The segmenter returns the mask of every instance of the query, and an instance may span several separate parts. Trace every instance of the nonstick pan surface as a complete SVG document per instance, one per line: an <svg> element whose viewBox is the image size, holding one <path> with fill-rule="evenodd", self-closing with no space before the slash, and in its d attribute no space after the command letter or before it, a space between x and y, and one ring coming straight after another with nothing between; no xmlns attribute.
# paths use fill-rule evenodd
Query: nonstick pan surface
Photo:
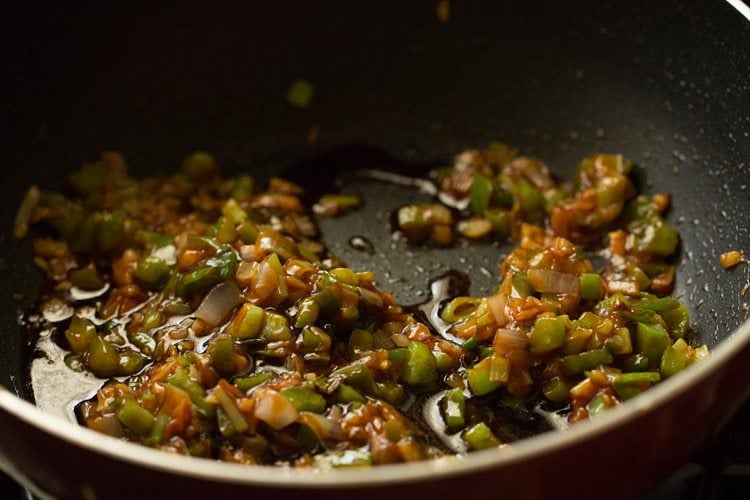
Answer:
<svg viewBox="0 0 750 500"><path fill-rule="evenodd" d="M26 364L28 343L16 319L33 301L40 279L29 257L29 242L11 241L13 216L26 186L59 187L68 171L105 149L122 150L136 172L168 171L195 148L213 151L226 171L248 170L261 179L278 173L327 185L341 172L359 168L395 168L407 173L446 161L461 149L500 139L547 161L557 176L569 176L581 158L595 151L619 152L636 161L636 179L645 193L668 192L674 196L670 220L683 235L676 290L693 311L693 323L699 340L718 350L730 336L748 337L748 331L737 333L746 317L744 289L750 279L749 265L724 272L717 258L728 249L750 250L750 24L725 2L515 2L452 4L447 24L436 18L434 2L285 4L255 3L164 5L141 3L118 6L9 3L0 8L5 65L1 78L2 148L2 285L0 305L0 381L10 392L30 400ZM663 384L654 398L634 402L623 414L574 431L568 444L552 440L519 445L519 458L482 454L467 468L405 468L383 473L383 484L404 483L405 492L432 482L449 491L471 488L478 474L486 480L507 474L539 483L529 494L550 494L549 484L532 473L565 456L575 464L604 445L610 454L637 452L626 443L635 435L643 441L643 462L657 457L650 444L664 444L659 465L637 473L640 480L618 492L623 495L644 488L697 448L746 394L738 359L749 357L740 339L715 355L726 365L707 367L688 381ZM2 438L22 450L15 459L0 445L0 461L10 471L57 495L81 494L81 483L62 457L74 456L108 470L126 462L129 473L168 485L173 477L197 488L257 488L281 494L291 481L321 493L336 484L377 489L373 474L362 470L321 483L316 477L246 475L211 465L200 472L168 461L162 462L128 446L107 446L126 458L103 457L96 440L83 430L64 426L65 441L56 432L63 423L50 422L13 401L0 415L16 438ZM366 212L323 228L330 248L353 265L400 278L389 285L403 303L417 302L439 271L463 266L477 294L491 287L503 249L485 247L437 252L386 245L382 226L370 222ZM286 89L298 77L314 83L317 92L307 110L292 109L285 100ZM385 257L369 262L346 243L354 235L369 237ZM353 188L381 203L408 195L379 184ZM696 410L681 425L674 424L675 411ZM659 422L658 437L642 430L644 422ZM321 139L309 145L307 132L316 125ZM42 449L59 462L43 461ZM461 251L469 265L455 262Z"/></svg>

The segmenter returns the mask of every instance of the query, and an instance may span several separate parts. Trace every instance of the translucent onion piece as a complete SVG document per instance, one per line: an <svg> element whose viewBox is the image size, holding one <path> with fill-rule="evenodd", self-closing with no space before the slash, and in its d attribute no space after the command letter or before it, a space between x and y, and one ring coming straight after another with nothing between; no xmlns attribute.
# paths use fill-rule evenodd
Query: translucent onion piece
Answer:
<svg viewBox="0 0 750 500"><path fill-rule="evenodd" d="M545 190L554 187L554 182L547 166L542 162L533 158L525 157L519 157L512 162L511 169L515 170L523 175L535 188Z"/></svg>
<svg viewBox="0 0 750 500"><path fill-rule="evenodd" d="M521 332L513 330L501 328L498 328L495 335L494 344L496 347L503 346L508 348L508 350L515 349L524 349L529 343L527 336Z"/></svg>
<svg viewBox="0 0 750 500"><path fill-rule="evenodd" d="M557 271L538 269L528 270L527 275L531 284L535 290L540 292L563 293L576 293L579 289L579 278L575 275L557 272Z"/></svg>
<svg viewBox="0 0 750 500"><path fill-rule="evenodd" d="M409 339L405 334L401 333L396 333L391 336L391 339L396 346L401 347L405 347L410 343Z"/></svg>
<svg viewBox="0 0 750 500"><path fill-rule="evenodd" d="M505 313L506 297L504 294L500 293L487 298L487 303L492 314L498 326L504 326L507 322L507 318Z"/></svg>
<svg viewBox="0 0 750 500"><path fill-rule="evenodd" d="M298 417L298 413L290 401L285 397L279 393L271 389L261 389L254 394L255 405L254 412L255 417L265 422L272 427L277 430L281 429L296 421Z"/></svg>
<svg viewBox="0 0 750 500"><path fill-rule="evenodd" d="M253 278L251 286L254 294L264 300L268 298L277 290L279 279L281 278L275 271L267 259L259 264L257 272Z"/></svg>
<svg viewBox="0 0 750 500"><path fill-rule="evenodd" d="M195 312L195 317L201 320L211 327L214 327L222 323L229 315L243 300L241 291L233 280L228 280L214 287L205 297Z"/></svg>
<svg viewBox="0 0 750 500"><path fill-rule="evenodd" d="M342 429L337 421L319 414L304 411L299 413L299 421L309 426L321 442L336 442L344 440L345 436Z"/></svg>

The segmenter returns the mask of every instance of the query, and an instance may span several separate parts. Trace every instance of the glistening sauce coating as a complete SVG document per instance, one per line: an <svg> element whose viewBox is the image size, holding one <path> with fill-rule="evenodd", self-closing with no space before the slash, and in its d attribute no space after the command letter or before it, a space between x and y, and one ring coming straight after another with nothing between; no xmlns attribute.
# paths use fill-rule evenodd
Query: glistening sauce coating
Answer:
<svg viewBox="0 0 750 500"><path fill-rule="evenodd" d="M570 186L559 186L541 160L519 156L505 145L494 144L488 149L466 151L417 187L433 186L435 203L393 207L395 230L416 245L446 246L462 240L515 240L518 246L500 263L500 281L492 296L471 298L462 273L450 271L433 283L431 300L407 309L378 287L373 272L348 268L320 244L316 226L300 198L304 188L277 178L262 192L248 175L223 180L211 155L197 152L186 159L180 172L168 178L132 180L119 153L109 153L71 175L69 194L30 191L19 213L20 225L43 222L50 234L34 241L35 261L47 276L46 293L28 323L39 335L38 348L49 359L60 357L75 388L65 396L86 399L76 408L81 424L107 434L172 452L250 464L287 464L297 466L354 466L411 461L499 446L536 433L595 417L708 355L705 347L690 346L688 308L670 296L675 270L669 262L680 239L662 215L669 207L668 195L637 196L628 176L631 164L618 155L594 155L583 160ZM325 194L313 208L320 217L334 217L351 210L367 210L354 195ZM370 255L373 244L353 234L350 245Z"/></svg>

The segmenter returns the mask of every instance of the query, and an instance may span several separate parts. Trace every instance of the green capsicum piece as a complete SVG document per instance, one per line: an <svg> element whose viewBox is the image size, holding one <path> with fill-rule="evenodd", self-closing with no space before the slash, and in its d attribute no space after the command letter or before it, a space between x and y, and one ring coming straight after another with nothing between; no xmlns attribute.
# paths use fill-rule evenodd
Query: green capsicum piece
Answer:
<svg viewBox="0 0 750 500"><path fill-rule="evenodd" d="M401 373L401 379L408 384L425 386L434 384L438 379L437 364L434 356L426 345L420 342L413 341L408 344L407 348L409 356L407 362L402 366Z"/></svg>

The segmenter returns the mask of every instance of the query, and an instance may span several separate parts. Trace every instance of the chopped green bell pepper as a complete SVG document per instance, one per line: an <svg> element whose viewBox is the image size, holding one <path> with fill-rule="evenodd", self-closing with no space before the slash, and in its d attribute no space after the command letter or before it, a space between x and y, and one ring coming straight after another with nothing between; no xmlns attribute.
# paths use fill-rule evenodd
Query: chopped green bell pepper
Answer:
<svg viewBox="0 0 750 500"><path fill-rule="evenodd" d="M462 437L471 449L478 450L500 446L502 444L483 421L465 431Z"/></svg>
<svg viewBox="0 0 750 500"><path fill-rule="evenodd" d="M437 364L434 356L428 347L424 343L411 341L407 347L409 355L407 362L402 366L401 373L401 379L411 385L418 385L425 386L434 384L438 377Z"/></svg>
<svg viewBox="0 0 750 500"><path fill-rule="evenodd" d="M324 412L326 408L326 401L321 395L308 388L298 386L296 387L288 387L281 390L280 393L289 400L298 412L307 411L320 414Z"/></svg>

